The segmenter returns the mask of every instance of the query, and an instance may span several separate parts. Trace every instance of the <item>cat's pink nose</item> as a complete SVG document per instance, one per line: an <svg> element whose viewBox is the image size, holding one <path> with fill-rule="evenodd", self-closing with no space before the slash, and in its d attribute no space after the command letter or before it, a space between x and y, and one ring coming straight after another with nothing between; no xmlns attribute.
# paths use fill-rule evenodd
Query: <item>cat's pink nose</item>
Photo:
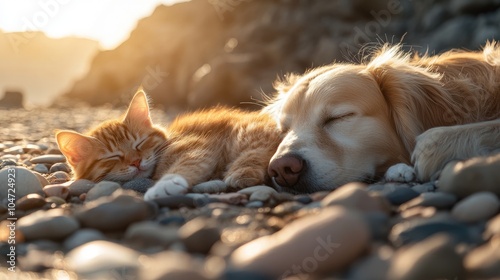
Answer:
<svg viewBox="0 0 500 280"><path fill-rule="evenodd" d="M138 168L140 167L141 159L137 159L133 161L129 164L132 166L134 166Z"/></svg>

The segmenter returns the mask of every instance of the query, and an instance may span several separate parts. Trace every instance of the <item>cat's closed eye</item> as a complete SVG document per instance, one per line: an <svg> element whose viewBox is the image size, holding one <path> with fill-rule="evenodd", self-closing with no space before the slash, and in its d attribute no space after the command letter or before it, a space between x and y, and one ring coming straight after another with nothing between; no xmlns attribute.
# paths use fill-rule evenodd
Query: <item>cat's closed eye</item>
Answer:
<svg viewBox="0 0 500 280"><path fill-rule="evenodd" d="M147 138L140 140L138 143L133 146L133 149L137 151L141 151L141 149L144 143L146 142Z"/></svg>
<svg viewBox="0 0 500 280"><path fill-rule="evenodd" d="M114 160L122 160L124 159L123 155L119 154L111 154L113 155L109 155L105 157L98 159L101 160L107 161Z"/></svg>

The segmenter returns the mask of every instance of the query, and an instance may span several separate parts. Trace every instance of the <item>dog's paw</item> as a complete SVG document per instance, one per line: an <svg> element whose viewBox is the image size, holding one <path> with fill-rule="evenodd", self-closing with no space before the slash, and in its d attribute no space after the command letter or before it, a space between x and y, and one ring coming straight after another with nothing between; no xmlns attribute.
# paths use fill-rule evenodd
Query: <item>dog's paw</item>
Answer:
<svg viewBox="0 0 500 280"><path fill-rule="evenodd" d="M417 137L416 141L416 145L412 154L412 160L418 180L424 182L431 181L437 178L439 173L449 161L453 160L456 153L456 148L454 144L454 133L453 128L437 127L426 131Z"/></svg>
<svg viewBox="0 0 500 280"><path fill-rule="evenodd" d="M188 192L189 185L187 181L183 176L175 174L166 174L157 182L150 188L146 192L144 196L144 200L151 200L155 199L169 196L174 195L184 194Z"/></svg>
<svg viewBox="0 0 500 280"><path fill-rule="evenodd" d="M384 177L386 181L407 183L413 181L416 179L416 175L414 170L413 167L403 163L399 163L390 167L386 172Z"/></svg>

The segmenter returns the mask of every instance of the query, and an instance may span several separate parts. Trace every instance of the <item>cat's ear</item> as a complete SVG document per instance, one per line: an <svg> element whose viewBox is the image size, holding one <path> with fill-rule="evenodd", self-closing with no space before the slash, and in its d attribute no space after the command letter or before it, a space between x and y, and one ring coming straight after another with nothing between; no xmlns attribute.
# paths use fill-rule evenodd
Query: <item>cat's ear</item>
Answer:
<svg viewBox="0 0 500 280"><path fill-rule="evenodd" d="M94 138L83 135L76 132L70 131L58 131L56 134L56 139L60 150L65 156L71 165L75 166L76 165L95 151L95 145Z"/></svg>
<svg viewBox="0 0 500 280"><path fill-rule="evenodd" d="M134 96L130 104L125 117L124 121L128 123L137 125L140 127L144 126L151 127L152 123L150 115L148 100L146 95L143 90L139 90Z"/></svg>

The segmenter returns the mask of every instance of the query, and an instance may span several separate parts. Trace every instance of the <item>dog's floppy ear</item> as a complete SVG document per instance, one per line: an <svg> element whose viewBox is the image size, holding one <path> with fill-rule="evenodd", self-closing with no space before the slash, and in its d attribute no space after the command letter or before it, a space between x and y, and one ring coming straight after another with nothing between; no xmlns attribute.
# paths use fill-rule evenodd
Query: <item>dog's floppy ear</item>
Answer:
<svg viewBox="0 0 500 280"><path fill-rule="evenodd" d="M404 56L397 46L383 51L368 64L367 68L378 84L382 93L388 104L395 129L402 140L408 152L412 152L415 145L415 138L426 130L434 126L444 125L449 122L449 115L457 113L457 106L448 92L444 90L440 74L434 73L425 68L418 65L411 64L409 56Z"/></svg>

